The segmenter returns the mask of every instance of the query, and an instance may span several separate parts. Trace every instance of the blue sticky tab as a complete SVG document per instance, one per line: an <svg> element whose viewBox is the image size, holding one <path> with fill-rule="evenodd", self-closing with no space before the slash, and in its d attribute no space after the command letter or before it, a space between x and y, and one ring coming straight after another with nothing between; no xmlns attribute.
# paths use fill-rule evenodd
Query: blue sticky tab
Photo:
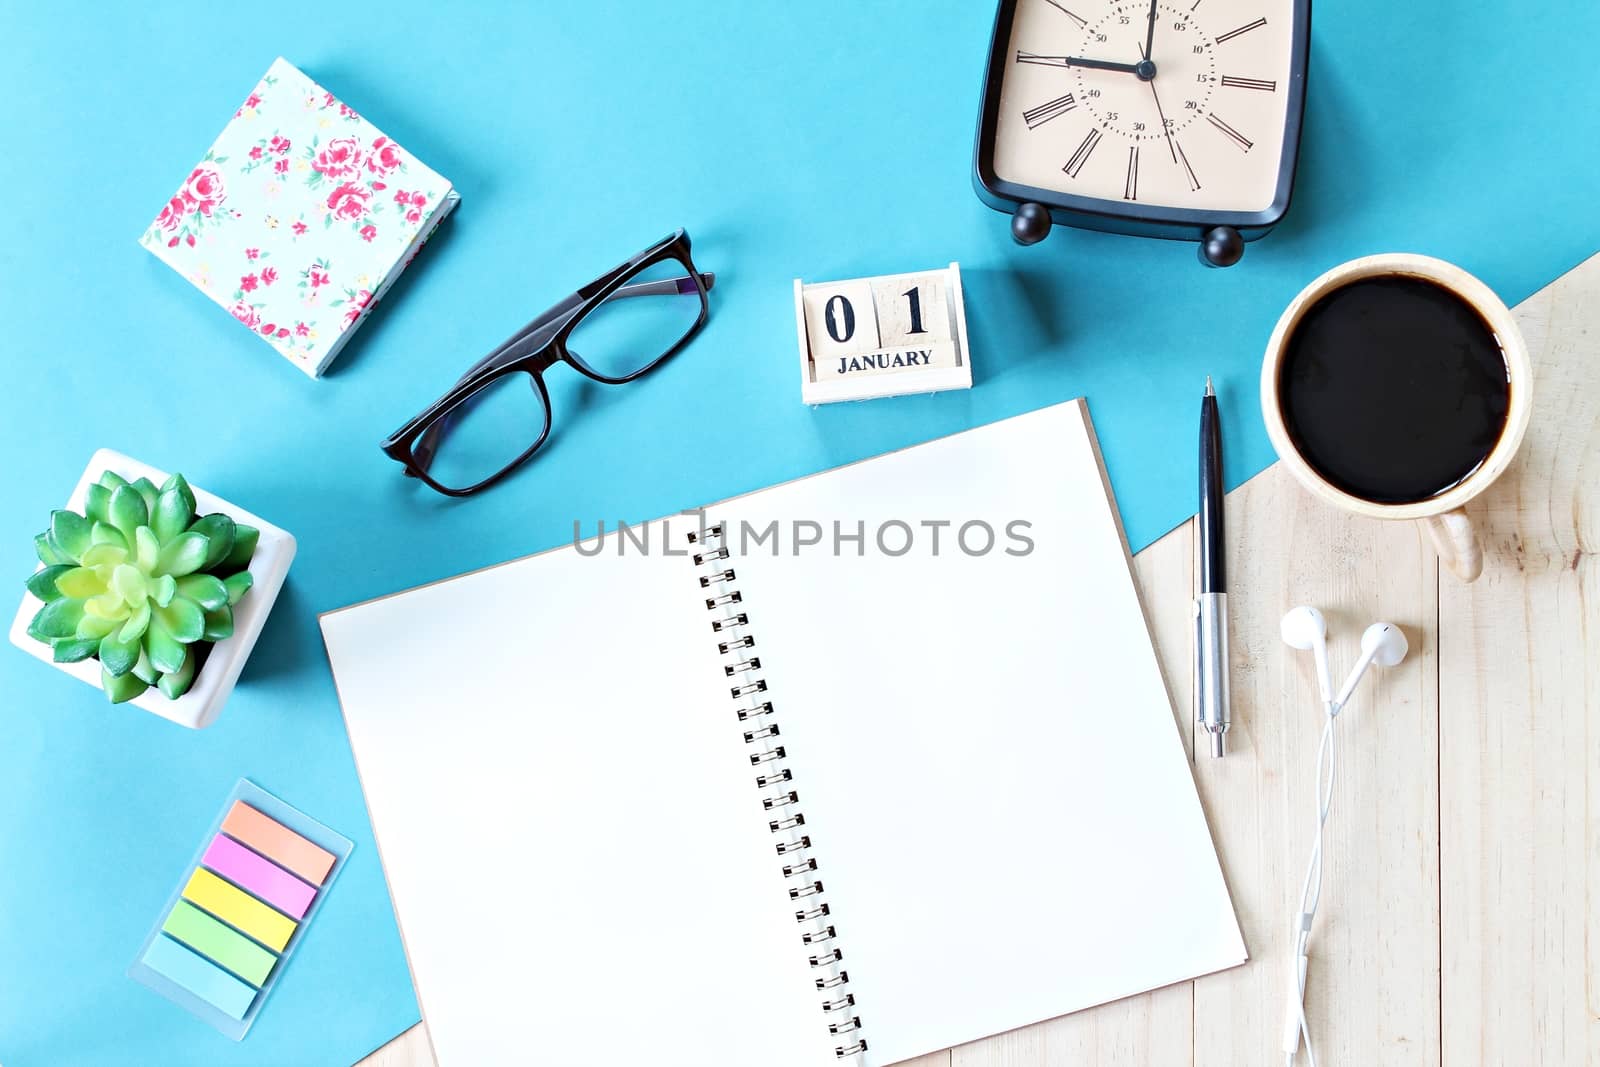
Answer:
<svg viewBox="0 0 1600 1067"><path fill-rule="evenodd" d="M255 989L167 936L154 938L141 959L147 966L235 1019L242 1019L256 995Z"/></svg>

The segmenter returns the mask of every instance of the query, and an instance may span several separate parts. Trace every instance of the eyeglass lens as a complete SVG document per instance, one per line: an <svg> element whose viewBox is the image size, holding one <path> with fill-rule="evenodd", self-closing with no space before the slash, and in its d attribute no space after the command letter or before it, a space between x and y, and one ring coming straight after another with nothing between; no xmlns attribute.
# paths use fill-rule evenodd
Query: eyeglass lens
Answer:
<svg viewBox="0 0 1600 1067"><path fill-rule="evenodd" d="M601 378L624 378L642 371L661 359L695 327L701 312L701 297L687 266L671 258L644 267L614 294L583 317L571 332L566 343L571 356Z"/></svg>
<svg viewBox="0 0 1600 1067"><path fill-rule="evenodd" d="M427 463L428 475L438 484L453 491L470 489L515 463L545 432L549 416L543 395L532 375L523 371L497 376L445 413L426 431L418 445L433 447L431 461Z"/></svg>
<svg viewBox="0 0 1600 1067"><path fill-rule="evenodd" d="M570 356L599 378L623 379L642 372L661 360L697 326L702 310L702 297L687 265L673 258L643 267L607 299L590 310L569 333L567 345ZM544 435L551 417L544 394L530 373L518 372L497 376L439 417L420 437L414 453L434 482L450 490L469 490L514 464Z"/></svg>

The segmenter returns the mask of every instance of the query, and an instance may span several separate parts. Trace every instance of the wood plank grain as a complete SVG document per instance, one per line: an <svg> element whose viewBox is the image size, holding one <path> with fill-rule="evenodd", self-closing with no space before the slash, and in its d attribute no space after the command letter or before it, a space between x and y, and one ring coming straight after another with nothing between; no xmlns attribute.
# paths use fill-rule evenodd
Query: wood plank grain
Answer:
<svg viewBox="0 0 1600 1067"><path fill-rule="evenodd" d="M904 1061L896 1067L950 1067L952 1054L950 1050L946 1050L918 1057L912 1060Z"/></svg>
<svg viewBox="0 0 1600 1067"><path fill-rule="evenodd" d="M1595 980L1600 931L1600 570L1594 553L1600 540L1600 257L1593 258L1517 308L1535 365L1535 411L1517 466L1468 508L1485 547L1485 575L1472 586L1441 585L1441 739L1444 1047L1446 1063L1600 1064L1600 993Z"/></svg>
<svg viewBox="0 0 1600 1067"><path fill-rule="evenodd" d="M1340 767L1326 840L1324 893L1312 940L1308 1011L1322 1064L1432 1064L1438 1061L1438 967L1436 578L1430 551L1410 524L1379 523L1336 514L1303 491L1276 465L1228 496L1234 726L1228 758L1196 760L1197 776L1253 961L1249 965L1195 982L1195 1066L1278 1063L1289 987L1291 909L1296 905L1314 823L1315 759L1322 724L1312 657L1284 647L1277 626L1283 613L1296 604L1318 605L1327 617L1335 685L1356 657L1361 630L1380 618L1401 625L1413 649L1400 667L1370 674L1338 724Z"/></svg>
<svg viewBox="0 0 1600 1067"><path fill-rule="evenodd" d="M425 1022L420 1022L358 1062L354 1067L437 1067Z"/></svg>

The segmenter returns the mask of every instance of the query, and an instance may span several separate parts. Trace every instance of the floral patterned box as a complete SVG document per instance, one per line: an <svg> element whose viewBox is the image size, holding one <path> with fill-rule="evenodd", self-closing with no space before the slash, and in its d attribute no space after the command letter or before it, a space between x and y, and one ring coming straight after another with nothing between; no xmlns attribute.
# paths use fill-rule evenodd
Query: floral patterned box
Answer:
<svg viewBox="0 0 1600 1067"><path fill-rule="evenodd" d="M365 119L280 56L141 238L142 244L309 375L320 375L460 198L448 181L406 152Z"/></svg>

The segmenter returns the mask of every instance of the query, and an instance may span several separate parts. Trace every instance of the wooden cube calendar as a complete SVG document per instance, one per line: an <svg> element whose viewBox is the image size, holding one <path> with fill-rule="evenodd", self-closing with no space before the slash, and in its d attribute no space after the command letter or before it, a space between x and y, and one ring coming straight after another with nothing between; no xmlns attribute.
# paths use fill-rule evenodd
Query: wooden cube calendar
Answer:
<svg viewBox="0 0 1600 1067"><path fill-rule="evenodd" d="M971 373L959 265L952 262L947 269L823 283L794 282L794 289L804 402L814 404L971 387Z"/></svg>

